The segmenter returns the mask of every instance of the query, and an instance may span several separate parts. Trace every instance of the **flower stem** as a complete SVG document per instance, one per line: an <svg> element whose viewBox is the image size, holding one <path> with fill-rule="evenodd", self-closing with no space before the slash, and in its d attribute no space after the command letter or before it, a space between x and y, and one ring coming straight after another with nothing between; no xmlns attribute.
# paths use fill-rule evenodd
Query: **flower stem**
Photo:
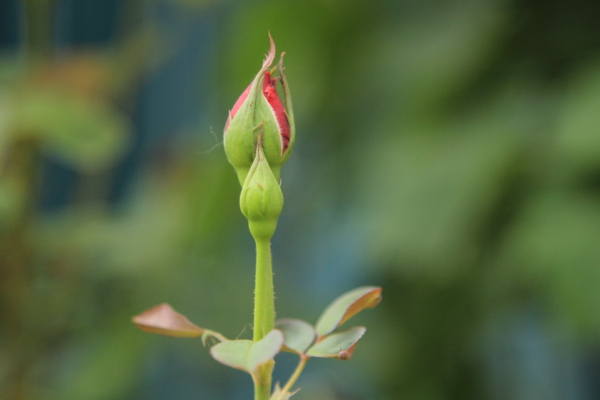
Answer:
<svg viewBox="0 0 600 400"><path fill-rule="evenodd" d="M271 360L258 368L257 372L253 374L253 378L255 393L255 400L269 400L270 398L271 385L273 366L274 368L274 362L275 361Z"/></svg>
<svg viewBox="0 0 600 400"><path fill-rule="evenodd" d="M255 293L254 316L254 331L253 338L255 342L260 340L268 333L274 329L275 311L274 302L274 292L270 240L265 238L255 238L256 244L256 270ZM255 400L269 400L270 394L272 373L274 362L269 362L260 367L254 379L255 389Z"/></svg>
<svg viewBox="0 0 600 400"><path fill-rule="evenodd" d="M255 293L254 322L254 341L259 341L268 333L274 329L275 312L274 301L274 293L270 241L265 239L256 239L256 270Z"/></svg>

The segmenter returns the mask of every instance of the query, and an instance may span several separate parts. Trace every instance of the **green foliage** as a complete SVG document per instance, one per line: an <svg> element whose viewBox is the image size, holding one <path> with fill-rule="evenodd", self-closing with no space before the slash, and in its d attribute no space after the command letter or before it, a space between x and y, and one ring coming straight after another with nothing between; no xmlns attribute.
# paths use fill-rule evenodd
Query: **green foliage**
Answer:
<svg viewBox="0 0 600 400"><path fill-rule="evenodd" d="M304 321L296 319L283 319L276 321L275 326L283 332L284 336L284 349L293 352L300 354L305 354L309 347L314 341L316 338L316 332L314 327L310 324Z"/></svg>
<svg viewBox="0 0 600 400"><path fill-rule="evenodd" d="M367 330L363 327L354 327L347 330L328 335L309 349L306 354L311 357L332 357L339 358L343 360L348 360L351 356L357 343Z"/></svg>
<svg viewBox="0 0 600 400"><path fill-rule="evenodd" d="M259 341L255 342L248 340L242 340L224 341L212 347L211 352L212 356L218 361L231 367L243 370L251 374L255 373L258 367L270 361L280 350L283 344L283 334L277 330L273 330L267 334L264 338Z"/></svg>
<svg viewBox="0 0 600 400"><path fill-rule="evenodd" d="M324 333L317 336L318 329L304 321L296 319L283 319L276 322L276 328L257 340L229 340L219 333L201 328L189 321L187 317L177 312L168 304L161 304L133 317L133 323L143 331L173 337L202 338L204 345L209 336L221 341L209 350L213 358L225 365L242 370L252 375L255 383L263 381L270 382L270 376L264 377L264 370L258 369L271 361L282 349L296 353L300 356L300 362L296 370L283 388L276 386L270 399L277 400L289 398L293 393L292 388L305 366L308 359L312 357L323 358L337 358L343 360L350 360L358 342L366 332L365 327L355 327L342 331L336 331L337 327L365 308L372 308L378 305L381 300L381 287L362 287L350 291L336 298L325 310L319 319L318 325ZM255 316L255 321L261 321L262 315ZM266 390L270 394L270 385Z"/></svg>

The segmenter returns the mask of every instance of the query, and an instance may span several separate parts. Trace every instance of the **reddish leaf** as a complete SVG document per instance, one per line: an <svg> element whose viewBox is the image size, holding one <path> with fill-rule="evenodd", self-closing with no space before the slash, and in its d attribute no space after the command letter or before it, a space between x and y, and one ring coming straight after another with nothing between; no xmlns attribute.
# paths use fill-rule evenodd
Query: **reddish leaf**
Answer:
<svg viewBox="0 0 600 400"><path fill-rule="evenodd" d="M192 323L183 315L175 311L169 304L164 303L135 316L132 320L137 327L146 332L155 333L175 337L199 337L206 331Z"/></svg>
<svg viewBox="0 0 600 400"><path fill-rule="evenodd" d="M328 306L320 317L316 325L317 334L321 337L332 332L349 319L356 314L366 308L372 308L378 305L381 300L381 293L382 289L379 287L368 286L355 289L342 295L337 298Z"/></svg>

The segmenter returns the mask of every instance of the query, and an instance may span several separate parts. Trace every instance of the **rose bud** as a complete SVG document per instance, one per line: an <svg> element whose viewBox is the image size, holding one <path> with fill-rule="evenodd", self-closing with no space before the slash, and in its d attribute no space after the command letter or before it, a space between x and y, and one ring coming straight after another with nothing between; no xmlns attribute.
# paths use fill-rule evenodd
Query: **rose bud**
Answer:
<svg viewBox="0 0 600 400"><path fill-rule="evenodd" d="M283 52L278 64L269 72L275 57L275 45L273 40L270 36L271 47L260 70L252 82L237 100L230 112L224 130L224 146L228 160L236 170L241 184L243 184L256 155L256 146L258 134L262 132L262 140L264 153L276 179L279 180L280 166L290 157L295 137L295 129L291 98L284 72L283 59ZM277 91L278 84L282 86L283 102Z"/></svg>
<svg viewBox="0 0 600 400"><path fill-rule="evenodd" d="M266 159L263 149L262 134L259 134L257 141L256 152L254 160L243 184L240 199L240 207L243 214L248 219L250 231L255 239L270 240L274 234L279 216L281 214L283 206L283 194L279 185L278 181L275 177Z"/></svg>

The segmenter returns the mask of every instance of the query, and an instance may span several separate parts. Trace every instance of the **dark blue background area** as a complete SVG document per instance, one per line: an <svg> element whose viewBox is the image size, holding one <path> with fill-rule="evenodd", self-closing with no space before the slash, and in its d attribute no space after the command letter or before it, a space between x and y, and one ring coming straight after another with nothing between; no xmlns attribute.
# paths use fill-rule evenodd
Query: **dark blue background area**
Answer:
<svg viewBox="0 0 600 400"><path fill-rule="evenodd" d="M175 53L164 65L145 74L134 94L133 106L126 110L134 124L128 151L113 173L111 187L107 200L114 205L126 199L128 191L140 169L149 158L164 156L177 140L181 140L181 129L196 127L208 100L202 96L210 86L212 71L206 67L210 65L209 59L214 49L212 44L216 26L215 13L207 12L200 18L184 15L172 5L161 3L150 18L159 26L168 30L175 38ZM63 0L56 3L54 40L57 58L76 51L110 49L120 38L120 16L127 3L119 0ZM45 157L42 163L39 191L39 203L44 211L61 211L71 203L81 178L77 172L61 163ZM6 0L0 3L0 47L6 50L18 50L23 17L17 1Z"/></svg>
<svg viewBox="0 0 600 400"><path fill-rule="evenodd" d="M0 3L0 48L4 51L13 51L17 49L21 38L20 25L19 23L21 14L20 13L19 1L15 0L5 0Z"/></svg>

